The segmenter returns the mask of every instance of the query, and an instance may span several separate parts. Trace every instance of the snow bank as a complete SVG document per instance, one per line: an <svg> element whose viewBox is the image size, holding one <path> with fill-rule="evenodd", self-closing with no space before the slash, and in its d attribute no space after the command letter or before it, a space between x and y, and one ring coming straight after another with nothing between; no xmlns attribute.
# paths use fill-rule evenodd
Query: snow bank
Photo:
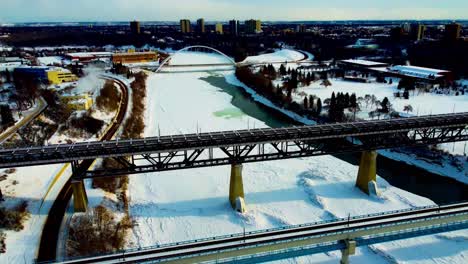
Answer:
<svg viewBox="0 0 468 264"><path fill-rule="evenodd" d="M300 52L294 50L288 49L282 49L276 51L272 53L269 53L256 56L250 56L246 58L243 62L244 63L255 63L259 62L261 63L268 62L272 62L295 61L305 59L305 55Z"/></svg>

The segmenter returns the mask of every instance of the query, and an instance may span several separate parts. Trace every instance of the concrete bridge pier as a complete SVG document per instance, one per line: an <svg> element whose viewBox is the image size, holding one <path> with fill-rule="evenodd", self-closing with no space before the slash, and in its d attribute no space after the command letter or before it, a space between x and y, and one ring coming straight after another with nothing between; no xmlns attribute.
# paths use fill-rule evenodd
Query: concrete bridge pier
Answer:
<svg viewBox="0 0 468 264"><path fill-rule="evenodd" d="M242 171L243 165L241 164L233 163L231 166L230 185L229 194L229 198L232 208L241 213L245 213L246 209L244 198L243 180L242 175Z"/></svg>
<svg viewBox="0 0 468 264"><path fill-rule="evenodd" d="M74 211L77 212L85 212L87 211L88 203L88 199L85 188L83 180L72 180L71 185L72 185L73 193Z"/></svg>
<svg viewBox="0 0 468 264"><path fill-rule="evenodd" d="M345 240L346 248L342 250L341 249L342 255L342 257L340 261L340 264L348 264L350 263L349 258L350 255L354 255L356 250L356 242L353 240Z"/></svg>
<svg viewBox="0 0 468 264"><path fill-rule="evenodd" d="M376 182L376 165L377 151L364 151L362 154L358 174L356 184L356 186L369 195L378 195L378 192Z"/></svg>

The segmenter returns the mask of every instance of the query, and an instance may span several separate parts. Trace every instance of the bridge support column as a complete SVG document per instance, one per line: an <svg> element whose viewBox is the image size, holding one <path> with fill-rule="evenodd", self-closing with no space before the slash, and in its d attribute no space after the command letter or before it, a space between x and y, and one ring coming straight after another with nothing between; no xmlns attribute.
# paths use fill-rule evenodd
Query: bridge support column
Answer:
<svg viewBox="0 0 468 264"><path fill-rule="evenodd" d="M72 184L73 193L74 211L77 212L87 212L88 200L83 180L72 180L71 186Z"/></svg>
<svg viewBox="0 0 468 264"><path fill-rule="evenodd" d="M346 240L345 243L346 244L346 248L341 251L342 253L342 257L340 261L340 264L348 264L350 263L349 258L350 255L354 255L355 254L356 246L356 242L353 240Z"/></svg>
<svg viewBox="0 0 468 264"><path fill-rule="evenodd" d="M229 199L232 207L237 211L243 213L246 211L244 199L244 191L243 187L242 168L243 168L242 164L232 164L231 167L230 184L229 195Z"/></svg>
<svg viewBox="0 0 468 264"><path fill-rule="evenodd" d="M362 154L356 184L357 188L358 187L364 192L370 195L373 194L377 195L378 191L376 185L376 165L377 151L364 151Z"/></svg>

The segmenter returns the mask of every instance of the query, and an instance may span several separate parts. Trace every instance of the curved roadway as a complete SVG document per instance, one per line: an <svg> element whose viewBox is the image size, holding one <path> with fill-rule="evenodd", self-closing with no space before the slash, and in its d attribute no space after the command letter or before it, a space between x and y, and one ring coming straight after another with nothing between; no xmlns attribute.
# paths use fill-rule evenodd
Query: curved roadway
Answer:
<svg viewBox="0 0 468 264"><path fill-rule="evenodd" d="M37 260L40 262L45 261L54 261L56 258L56 251L60 228L65 212L73 193L71 186L71 180L69 179L64 186L55 200L51 208L44 226L39 247ZM126 84L119 79L106 76L101 78L114 81L116 83L120 86L122 93L121 105L118 113L111 126L101 138L101 141L111 140L114 135L117 131L124 118L127 111L128 103L128 88ZM93 164L94 160L85 160L80 165L80 169L86 170Z"/></svg>

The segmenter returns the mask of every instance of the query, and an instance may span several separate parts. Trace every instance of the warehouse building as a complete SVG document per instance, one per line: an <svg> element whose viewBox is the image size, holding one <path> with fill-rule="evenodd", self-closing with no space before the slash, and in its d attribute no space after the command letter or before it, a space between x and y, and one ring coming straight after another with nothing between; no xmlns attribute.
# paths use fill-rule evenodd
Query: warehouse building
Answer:
<svg viewBox="0 0 468 264"><path fill-rule="evenodd" d="M78 81L78 77L74 74L73 75L70 71L59 68L55 68L55 69L47 71L47 76L50 84L54 84L54 85L63 83L68 82L73 82Z"/></svg>
<svg viewBox="0 0 468 264"><path fill-rule="evenodd" d="M92 107L93 103L93 99L87 94L66 94L61 96L61 101L67 104L68 108L72 110L88 110Z"/></svg>
<svg viewBox="0 0 468 264"><path fill-rule="evenodd" d="M26 78L30 78L42 83L47 84L55 84L53 85L60 84L66 82L73 82L78 80L78 77L67 70L60 68L52 68L41 66L23 66L15 68L13 74L14 78L24 79Z"/></svg>
<svg viewBox="0 0 468 264"><path fill-rule="evenodd" d="M112 62L115 63L122 63L120 64L129 63L141 63L148 62L157 61L158 57L158 56L157 52L132 52L128 53L114 53L112 56Z"/></svg>

